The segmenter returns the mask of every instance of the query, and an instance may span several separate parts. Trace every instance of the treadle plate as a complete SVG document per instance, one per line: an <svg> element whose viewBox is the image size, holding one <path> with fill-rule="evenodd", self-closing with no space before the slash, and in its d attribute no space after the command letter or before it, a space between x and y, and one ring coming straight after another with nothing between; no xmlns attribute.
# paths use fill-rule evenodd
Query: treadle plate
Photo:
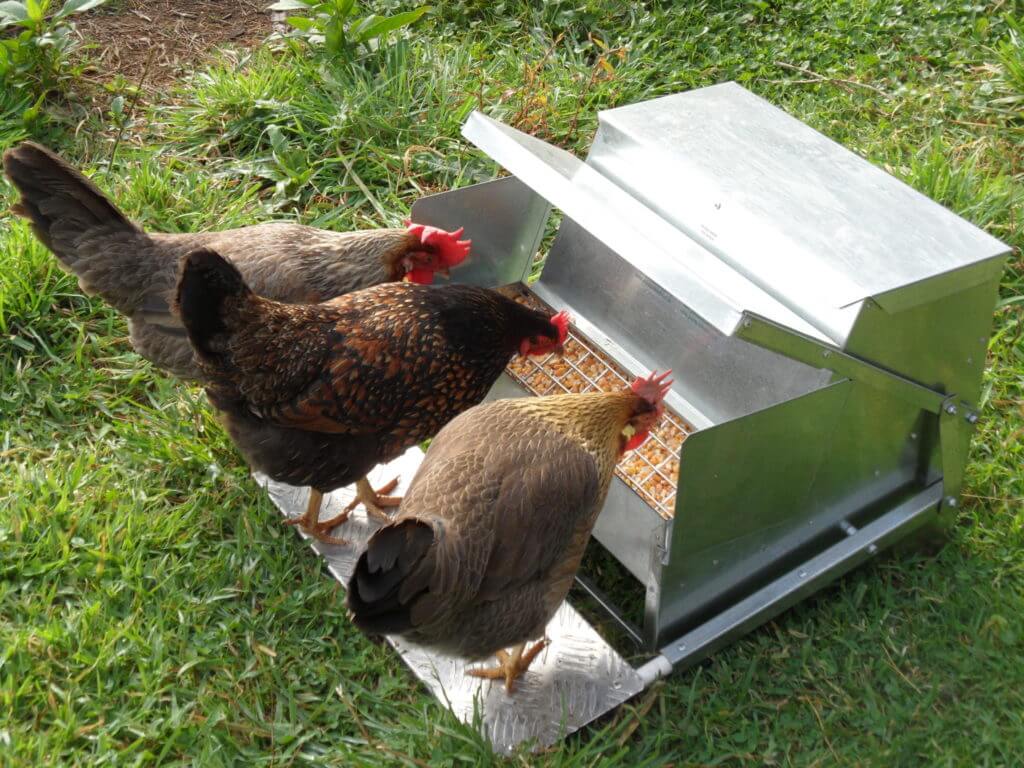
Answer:
<svg viewBox="0 0 1024 768"><path fill-rule="evenodd" d="M464 675L467 667L493 665L492 659L473 666L462 660L423 649L398 638L386 638L416 675L462 722L471 723L477 710L483 730L497 751L507 753L523 742L533 740L537 747L549 746L641 692L643 685L636 671L565 601L545 630L551 644L537 657L510 697L501 684ZM333 546L309 539L312 548L324 559L331 574L345 587L361 550L380 524L368 519L360 506L348 521L332 533L349 541L347 546ZM398 476L400 480L396 494L402 495L424 457L419 448L413 448L394 461L376 468L369 477L375 488ZM267 488L270 498L286 517L299 516L305 509L309 490L275 482L258 473L253 476ZM321 517L328 517L340 512L354 497L354 487L343 488L325 497Z"/></svg>

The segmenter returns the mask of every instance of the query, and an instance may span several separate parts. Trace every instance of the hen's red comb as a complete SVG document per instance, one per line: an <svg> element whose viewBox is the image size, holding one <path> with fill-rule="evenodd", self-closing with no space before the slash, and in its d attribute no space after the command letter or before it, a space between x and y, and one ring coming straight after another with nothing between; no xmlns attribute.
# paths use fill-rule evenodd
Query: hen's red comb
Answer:
<svg viewBox="0 0 1024 768"><path fill-rule="evenodd" d="M672 372L668 370L659 376L656 371L652 371L647 377L640 377L634 380L630 386L633 392L653 405L659 404L667 394L674 382L668 379Z"/></svg>
<svg viewBox="0 0 1024 768"><path fill-rule="evenodd" d="M551 317L550 321L558 330L558 343L563 344L568 336L569 326L572 318L566 310L562 310Z"/></svg>
<svg viewBox="0 0 1024 768"><path fill-rule="evenodd" d="M463 227L451 232L428 225L413 223L408 218L405 222L407 230L419 238L422 244L431 246L437 254L444 268L454 267L463 261L469 253L472 243L471 239L459 240L464 231Z"/></svg>

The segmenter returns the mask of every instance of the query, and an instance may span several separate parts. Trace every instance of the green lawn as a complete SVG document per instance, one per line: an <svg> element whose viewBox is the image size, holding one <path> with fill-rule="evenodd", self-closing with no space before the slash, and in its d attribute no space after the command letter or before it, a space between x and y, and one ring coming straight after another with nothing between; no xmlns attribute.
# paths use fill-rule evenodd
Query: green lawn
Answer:
<svg viewBox="0 0 1024 768"><path fill-rule="evenodd" d="M416 684L392 651L361 636L346 620L342 592L258 490L197 391L165 379L131 351L123 322L99 301L86 298L21 222L1 218L0 251L0 766L15 765L475 765L503 761ZM590 144L598 109L734 79L1018 248L1024 191L1024 50L1002 14L1022 12L1017 3L843 1L643 3L585 0L548 2L464 0L438 7L396 44L349 66L324 61L297 44L228 55L178 85L145 98L109 166L116 130L107 108L114 93L96 90L97 110L57 101L49 119L22 124L26 96L0 91L0 148L33 133L83 163L132 215L154 228L183 231L284 218L340 229L397 224L419 195L493 177L494 167L458 135L461 122L474 106L580 153ZM948 545L935 556L885 560L862 569L692 670L675 674L646 695L539 757L524 753L511 760L520 765L1015 765L1024 751L1024 264L1016 253L1004 278L986 370L982 421L973 446L964 503Z"/></svg>

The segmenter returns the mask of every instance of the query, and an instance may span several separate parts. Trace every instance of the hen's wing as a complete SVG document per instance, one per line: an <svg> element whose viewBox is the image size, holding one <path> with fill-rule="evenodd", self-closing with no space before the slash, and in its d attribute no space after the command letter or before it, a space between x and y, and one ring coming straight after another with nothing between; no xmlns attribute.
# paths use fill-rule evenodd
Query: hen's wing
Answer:
<svg viewBox="0 0 1024 768"><path fill-rule="evenodd" d="M330 328L326 330L327 349L315 375L293 396L282 397L282 390L271 382L269 388L253 393L252 404L260 415L282 426L333 433L364 433L387 428L411 428L434 411L437 392L442 389L442 377L460 376L449 365L460 358L459 352L451 348L436 329L425 323L423 314L411 301L404 286L386 285L341 298L329 305L335 314Z"/></svg>
<svg viewBox="0 0 1024 768"><path fill-rule="evenodd" d="M355 590L349 601L361 626L373 627L373 617L387 615L389 632L423 625L473 603L500 599L502 593L546 576L569 552L572 541L581 528L589 524L601 494L599 469L593 457L579 445L502 400L467 411L439 433L404 499L399 519L372 538L366 556L360 560L351 589ZM422 547L423 526L433 529L432 547ZM383 533L392 528L406 530L413 526L416 536ZM379 545L388 549L385 557L375 551Z"/></svg>

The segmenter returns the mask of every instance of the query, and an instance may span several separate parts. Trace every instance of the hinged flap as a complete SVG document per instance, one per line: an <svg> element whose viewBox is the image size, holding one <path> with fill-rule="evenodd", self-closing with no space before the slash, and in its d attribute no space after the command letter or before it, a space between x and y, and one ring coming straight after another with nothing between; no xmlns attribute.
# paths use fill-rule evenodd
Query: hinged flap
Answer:
<svg viewBox="0 0 1024 768"><path fill-rule="evenodd" d="M726 335L732 335L743 310L752 310L813 336L825 339L825 335L677 229L617 185L569 153L489 118L475 111L463 126L464 135L504 167L624 259L631 263L692 311Z"/></svg>

